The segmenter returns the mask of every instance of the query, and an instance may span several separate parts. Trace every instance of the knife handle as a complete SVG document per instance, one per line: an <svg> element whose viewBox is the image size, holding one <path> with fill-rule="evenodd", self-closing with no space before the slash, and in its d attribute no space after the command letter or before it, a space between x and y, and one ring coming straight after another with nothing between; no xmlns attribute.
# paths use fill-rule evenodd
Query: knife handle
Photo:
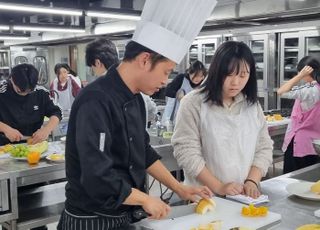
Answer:
<svg viewBox="0 0 320 230"><path fill-rule="evenodd" d="M132 215L134 219L138 221L142 219L146 218L150 215L142 209L137 209L133 211Z"/></svg>

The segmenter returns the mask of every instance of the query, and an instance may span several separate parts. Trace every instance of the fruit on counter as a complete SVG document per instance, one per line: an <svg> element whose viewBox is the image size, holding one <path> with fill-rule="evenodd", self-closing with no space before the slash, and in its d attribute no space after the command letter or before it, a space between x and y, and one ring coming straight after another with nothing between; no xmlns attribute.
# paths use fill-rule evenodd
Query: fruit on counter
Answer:
<svg viewBox="0 0 320 230"><path fill-rule="evenodd" d="M201 224L197 227L189 229L191 230L221 230L222 228L222 221L220 220L216 221L214 221L207 224Z"/></svg>
<svg viewBox="0 0 320 230"><path fill-rule="evenodd" d="M241 214L246 217L259 217L266 216L268 212L268 208L264 206L256 207L252 204L248 205L250 206L243 206L242 209Z"/></svg>
<svg viewBox="0 0 320 230"><path fill-rule="evenodd" d="M275 121L279 121L284 119L281 114L276 114L272 115L267 115L265 116L266 120L266 121L270 122Z"/></svg>
<svg viewBox="0 0 320 230"><path fill-rule="evenodd" d="M318 194L320 194L320 180L317 181L317 182L312 185L310 189L311 191L312 192Z"/></svg>
<svg viewBox="0 0 320 230"><path fill-rule="evenodd" d="M28 147L30 152L39 152L41 154L47 150L48 148L48 142L46 141L45 141L32 145L28 145Z"/></svg>
<svg viewBox="0 0 320 230"><path fill-rule="evenodd" d="M296 230L320 230L320 224L306 224L308 225L304 225L297 228Z"/></svg>
<svg viewBox="0 0 320 230"><path fill-rule="evenodd" d="M27 155L27 160L29 164L37 164L39 162L41 154L38 152L32 151L34 152L29 152Z"/></svg>
<svg viewBox="0 0 320 230"><path fill-rule="evenodd" d="M281 114L274 114L274 116L273 114L274 120L278 121L279 120L283 120L283 118Z"/></svg>
<svg viewBox="0 0 320 230"><path fill-rule="evenodd" d="M12 157L21 158L23 157L27 157L28 153L30 152L28 146L24 144L19 144L17 145L16 145L9 151Z"/></svg>
<svg viewBox="0 0 320 230"><path fill-rule="evenodd" d="M14 147L14 146L10 144L7 144L3 146L0 146L0 152L3 153L7 153L11 151Z"/></svg>
<svg viewBox="0 0 320 230"><path fill-rule="evenodd" d="M204 214L214 209L216 205L215 201L212 199L201 199L198 203L195 209L195 212L199 214Z"/></svg>
<svg viewBox="0 0 320 230"><path fill-rule="evenodd" d="M28 138L27 140L27 144L30 145L32 145L33 141L33 139L32 138Z"/></svg>
<svg viewBox="0 0 320 230"><path fill-rule="evenodd" d="M65 159L65 158L64 154L55 153L53 154L52 154L48 157L53 161L61 161Z"/></svg>

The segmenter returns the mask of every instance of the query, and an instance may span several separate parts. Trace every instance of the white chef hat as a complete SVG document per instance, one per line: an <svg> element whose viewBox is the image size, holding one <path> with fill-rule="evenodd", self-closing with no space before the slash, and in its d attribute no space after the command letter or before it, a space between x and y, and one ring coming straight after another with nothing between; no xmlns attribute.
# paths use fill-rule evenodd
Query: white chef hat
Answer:
<svg viewBox="0 0 320 230"><path fill-rule="evenodd" d="M218 0L146 0L142 13L141 19L138 23L135 31L132 40L162 55L179 64L187 52L190 46L200 31L206 20L210 15Z"/></svg>

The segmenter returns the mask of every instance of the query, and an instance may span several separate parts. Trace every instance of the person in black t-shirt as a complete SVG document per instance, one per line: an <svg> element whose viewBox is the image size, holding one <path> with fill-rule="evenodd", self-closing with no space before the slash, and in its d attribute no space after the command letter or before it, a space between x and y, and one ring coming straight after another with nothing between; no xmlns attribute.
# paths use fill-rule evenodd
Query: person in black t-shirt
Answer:
<svg viewBox="0 0 320 230"><path fill-rule="evenodd" d="M3 145L14 142L20 142L23 136L32 136L32 141L34 145L47 139L49 135L56 127L61 119L61 110L58 106L54 104L49 95L49 92L43 89L36 89L38 78L38 71L33 65L27 64L21 64L16 66L12 69L10 78L0 82L0 145ZM46 125L43 125L44 117L46 116L50 118Z"/></svg>

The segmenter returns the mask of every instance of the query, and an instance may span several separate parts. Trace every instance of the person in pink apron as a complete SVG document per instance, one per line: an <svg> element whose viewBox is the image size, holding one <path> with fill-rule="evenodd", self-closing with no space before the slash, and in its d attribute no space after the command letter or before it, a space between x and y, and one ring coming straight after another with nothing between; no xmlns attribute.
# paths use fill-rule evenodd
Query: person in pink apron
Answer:
<svg viewBox="0 0 320 230"><path fill-rule="evenodd" d="M174 148L174 155L185 174L185 183L191 185L203 184L210 188L216 195L235 195L243 193L254 198L260 196L259 182L266 173L272 161L272 155L273 143L268 133L267 126L261 106L258 101L256 72L254 59L250 48L242 42L228 41L219 46L212 60L206 80L199 89L191 92L182 99L176 120L176 124L172 140Z"/></svg>
<svg viewBox="0 0 320 230"><path fill-rule="evenodd" d="M295 101L291 115L291 123L289 124L286 132L282 149L285 153L283 173L287 173L316 163L320 160L312 145L312 139L320 139L320 122L319 118L320 110L320 63L315 57L307 56L302 58L298 64L297 69L299 73L279 88L277 92L280 95L286 98L295 99ZM307 83L302 86L295 86L302 80Z"/></svg>

